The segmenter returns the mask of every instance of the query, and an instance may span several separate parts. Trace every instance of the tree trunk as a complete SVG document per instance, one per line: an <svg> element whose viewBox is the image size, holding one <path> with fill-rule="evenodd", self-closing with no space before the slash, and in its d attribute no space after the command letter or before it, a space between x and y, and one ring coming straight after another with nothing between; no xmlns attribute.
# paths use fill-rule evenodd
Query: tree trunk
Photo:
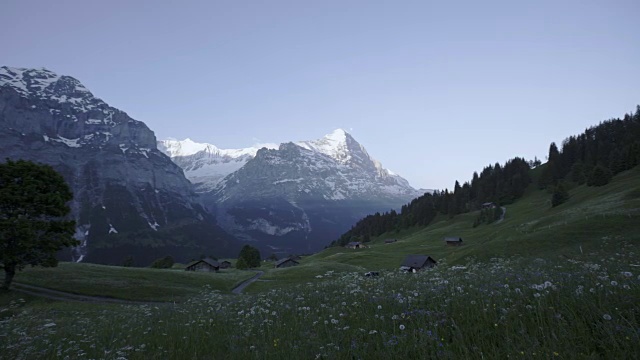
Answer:
<svg viewBox="0 0 640 360"><path fill-rule="evenodd" d="M10 285L15 275L15 268L16 268L15 264L4 264L5 273L5 277L2 289L7 290L9 290Z"/></svg>

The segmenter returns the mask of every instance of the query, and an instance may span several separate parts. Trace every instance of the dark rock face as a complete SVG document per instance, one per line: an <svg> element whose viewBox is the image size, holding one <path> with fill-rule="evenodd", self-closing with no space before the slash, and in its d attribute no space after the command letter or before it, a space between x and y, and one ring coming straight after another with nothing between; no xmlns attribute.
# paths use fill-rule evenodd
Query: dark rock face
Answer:
<svg viewBox="0 0 640 360"><path fill-rule="evenodd" d="M185 178L182 170L156 148L156 136L143 122L137 121L95 97L74 78L59 75L44 69L25 69L0 67L0 155L5 158L30 160L51 165L65 177L73 192L72 213L77 222L76 236L83 244L68 255L74 260L109 263L118 263L131 254L138 265L146 265L155 258L170 255L180 261L198 257L202 254L222 256L234 255L238 248L235 240L215 225L215 220L203 207L190 182Z"/></svg>

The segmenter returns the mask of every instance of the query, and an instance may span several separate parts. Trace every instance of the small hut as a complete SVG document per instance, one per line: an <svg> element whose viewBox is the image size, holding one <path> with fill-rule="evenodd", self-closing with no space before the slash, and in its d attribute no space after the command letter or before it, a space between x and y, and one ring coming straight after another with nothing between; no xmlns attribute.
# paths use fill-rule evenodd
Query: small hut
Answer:
<svg viewBox="0 0 640 360"><path fill-rule="evenodd" d="M425 255L407 255L404 260L400 268L401 270L414 273L421 270L426 268L430 268L434 267L437 263L434 259L429 256Z"/></svg>
<svg viewBox="0 0 640 360"><path fill-rule="evenodd" d="M223 261L218 264L220 264L220 268L223 269L231 268L231 262L226 260Z"/></svg>
<svg viewBox="0 0 640 360"><path fill-rule="evenodd" d="M297 261L290 258L283 258L285 259L278 260L275 264L275 268L283 268L288 267L295 266L299 264Z"/></svg>
<svg viewBox="0 0 640 360"><path fill-rule="evenodd" d="M356 249L365 248L365 245L360 242L350 242L344 247L352 249Z"/></svg>
<svg viewBox="0 0 640 360"><path fill-rule="evenodd" d="M486 202L481 205L482 210L483 209L494 209L496 206L496 204L492 202Z"/></svg>
<svg viewBox="0 0 640 360"><path fill-rule="evenodd" d="M397 242L397 239L387 239L383 242L386 244L389 244Z"/></svg>
<svg viewBox="0 0 640 360"><path fill-rule="evenodd" d="M186 266L185 271L211 272L216 272L220 269L220 265L217 261L210 258L205 258L191 263Z"/></svg>
<svg viewBox="0 0 640 360"><path fill-rule="evenodd" d="M458 237L446 237L444 240L447 246L462 246L463 244L463 240L461 237L457 236Z"/></svg>

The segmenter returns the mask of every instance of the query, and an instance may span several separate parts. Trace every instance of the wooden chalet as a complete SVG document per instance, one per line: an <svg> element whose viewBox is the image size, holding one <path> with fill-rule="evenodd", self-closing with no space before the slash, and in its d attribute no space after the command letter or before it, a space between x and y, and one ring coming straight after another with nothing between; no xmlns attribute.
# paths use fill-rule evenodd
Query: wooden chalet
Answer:
<svg viewBox="0 0 640 360"><path fill-rule="evenodd" d="M221 270L222 269L232 268L231 267L231 262L226 260L225 260L221 262L219 262Z"/></svg>
<svg viewBox="0 0 640 360"><path fill-rule="evenodd" d="M492 202L486 202L481 205L481 209L494 209L496 206L496 204Z"/></svg>
<svg viewBox="0 0 640 360"><path fill-rule="evenodd" d="M434 259L429 256L425 255L407 255L402 263L400 268L401 270L414 273L421 270L434 267L438 263Z"/></svg>
<svg viewBox="0 0 640 360"><path fill-rule="evenodd" d="M447 246L459 246L463 245L463 239L460 237L446 237L444 240Z"/></svg>
<svg viewBox="0 0 640 360"><path fill-rule="evenodd" d="M288 267L295 266L299 264L298 261L294 260L291 258L284 258L275 262L275 268L283 268Z"/></svg>
<svg viewBox="0 0 640 360"><path fill-rule="evenodd" d="M187 271L210 272L217 272L220 268L219 262L210 258L207 258L195 261L187 265L185 269Z"/></svg>
<svg viewBox="0 0 640 360"><path fill-rule="evenodd" d="M344 247L352 249L356 249L365 248L365 245L360 242L350 242Z"/></svg>

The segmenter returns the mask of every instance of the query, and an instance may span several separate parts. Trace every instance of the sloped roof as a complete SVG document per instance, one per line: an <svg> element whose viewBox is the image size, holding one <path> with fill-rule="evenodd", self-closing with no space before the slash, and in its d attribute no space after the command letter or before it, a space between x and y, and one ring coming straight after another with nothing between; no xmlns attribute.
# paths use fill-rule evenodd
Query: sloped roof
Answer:
<svg viewBox="0 0 640 360"><path fill-rule="evenodd" d="M412 268L420 268L424 267L427 263L429 258L430 259L435 263L437 263L434 259L429 256L425 255L407 255L404 260L402 264L402 266L404 266Z"/></svg>
<svg viewBox="0 0 640 360"><path fill-rule="evenodd" d="M195 261L194 261L187 265L186 268L188 268L197 264L201 262L204 262L213 267L220 267L219 262L210 258L207 258Z"/></svg>
<svg viewBox="0 0 640 360"><path fill-rule="evenodd" d="M284 263L288 261L291 261L297 264L298 264L298 262L290 258L284 258L280 260L278 260L275 264L276 268L277 267Z"/></svg>

